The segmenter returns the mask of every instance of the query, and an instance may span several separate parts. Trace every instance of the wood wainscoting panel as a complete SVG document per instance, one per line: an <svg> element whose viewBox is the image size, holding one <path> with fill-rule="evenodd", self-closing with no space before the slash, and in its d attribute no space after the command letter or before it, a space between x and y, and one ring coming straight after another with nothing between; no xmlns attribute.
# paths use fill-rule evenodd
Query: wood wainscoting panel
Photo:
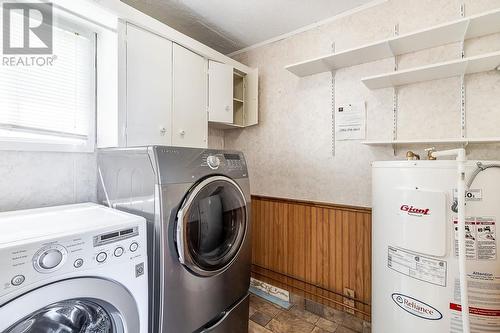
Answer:
<svg viewBox="0 0 500 333"><path fill-rule="evenodd" d="M252 196L252 274L256 278L340 310L346 310L365 320L370 320L371 288L371 209L367 208L258 196ZM354 291L354 308L343 306L345 287Z"/></svg>

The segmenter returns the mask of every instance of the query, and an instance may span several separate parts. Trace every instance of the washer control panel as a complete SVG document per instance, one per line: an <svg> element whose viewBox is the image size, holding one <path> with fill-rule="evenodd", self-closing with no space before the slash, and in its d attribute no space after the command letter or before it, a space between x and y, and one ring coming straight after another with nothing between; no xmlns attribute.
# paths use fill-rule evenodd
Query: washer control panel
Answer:
<svg viewBox="0 0 500 333"><path fill-rule="evenodd" d="M135 265L137 261L145 261L147 256L146 250L146 235L145 228L134 224L116 229L106 230L100 233L89 233L77 234L47 241L35 242L24 245L18 245L4 248L0 248L0 289L0 295L42 280L49 279L54 276L65 274L82 270L95 269L104 265L123 264L130 261L135 273Z"/></svg>

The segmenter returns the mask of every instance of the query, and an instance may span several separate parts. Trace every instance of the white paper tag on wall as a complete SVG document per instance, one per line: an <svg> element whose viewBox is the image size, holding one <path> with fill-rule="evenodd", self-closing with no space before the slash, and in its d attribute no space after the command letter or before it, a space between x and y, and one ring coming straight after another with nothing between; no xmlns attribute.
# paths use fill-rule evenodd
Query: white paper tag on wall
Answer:
<svg viewBox="0 0 500 333"><path fill-rule="evenodd" d="M365 102L361 102L359 103L346 104L337 106L335 112L335 136L337 141L346 140L362 140L366 138L366 109Z"/></svg>

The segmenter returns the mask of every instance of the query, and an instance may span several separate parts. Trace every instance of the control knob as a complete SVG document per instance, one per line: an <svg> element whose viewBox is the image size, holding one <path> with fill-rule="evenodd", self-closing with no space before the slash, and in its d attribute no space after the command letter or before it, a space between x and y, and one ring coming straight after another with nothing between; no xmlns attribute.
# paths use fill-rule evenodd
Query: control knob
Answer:
<svg viewBox="0 0 500 333"><path fill-rule="evenodd" d="M220 165L220 160L217 156L211 155L207 157L207 164L210 168L215 170L216 168L217 170Z"/></svg>
<svg viewBox="0 0 500 333"><path fill-rule="evenodd" d="M67 250L63 246L57 245L52 245L47 247L43 248L37 252L33 259L34 268L38 271L44 273L48 273L53 271L60 267L64 261L67 255Z"/></svg>

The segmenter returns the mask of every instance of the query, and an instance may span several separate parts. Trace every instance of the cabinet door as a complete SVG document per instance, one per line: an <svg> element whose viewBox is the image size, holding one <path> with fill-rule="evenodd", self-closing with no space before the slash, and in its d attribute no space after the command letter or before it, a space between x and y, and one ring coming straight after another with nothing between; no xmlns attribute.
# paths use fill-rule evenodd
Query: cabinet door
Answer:
<svg viewBox="0 0 500 333"><path fill-rule="evenodd" d="M126 66L126 146L157 145L171 145L172 88L172 42L155 34L127 23Z"/></svg>
<svg viewBox="0 0 500 333"><path fill-rule="evenodd" d="M209 61L209 121L227 123L233 123L233 67L231 66L213 61Z"/></svg>
<svg viewBox="0 0 500 333"><path fill-rule="evenodd" d="M176 146L207 148L208 125L207 104L207 60L185 48L174 43L173 48L173 103L172 138L172 144Z"/></svg>
<svg viewBox="0 0 500 333"><path fill-rule="evenodd" d="M258 69L254 69L246 75L245 90L245 98L244 103L245 111L245 126L250 126L258 124Z"/></svg>

